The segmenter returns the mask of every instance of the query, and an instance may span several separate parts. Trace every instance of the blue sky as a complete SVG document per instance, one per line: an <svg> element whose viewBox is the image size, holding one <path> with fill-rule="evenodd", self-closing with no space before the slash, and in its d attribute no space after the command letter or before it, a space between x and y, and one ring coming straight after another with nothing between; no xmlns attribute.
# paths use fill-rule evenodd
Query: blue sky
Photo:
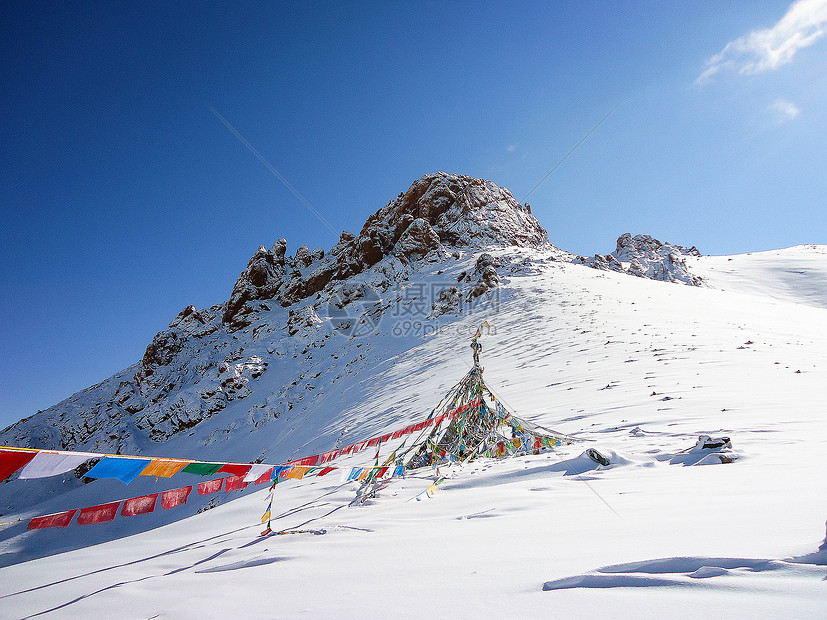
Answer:
<svg viewBox="0 0 827 620"><path fill-rule="evenodd" d="M427 171L442 170L487 178L510 189L519 201L611 109L613 114L527 199L555 245L577 253L609 252L621 232L645 233L716 255L827 241L824 198L827 194L827 0L797 2L613 2L489 3L180 3L5 3L0 10L1 149L0 202L3 211L0 385L0 427L44 408L138 360L151 339L186 305L209 306L227 299L236 278L256 248L284 236L291 250L303 243L329 248L336 238L209 110L213 107L337 230L358 231L366 217Z"/></svg>

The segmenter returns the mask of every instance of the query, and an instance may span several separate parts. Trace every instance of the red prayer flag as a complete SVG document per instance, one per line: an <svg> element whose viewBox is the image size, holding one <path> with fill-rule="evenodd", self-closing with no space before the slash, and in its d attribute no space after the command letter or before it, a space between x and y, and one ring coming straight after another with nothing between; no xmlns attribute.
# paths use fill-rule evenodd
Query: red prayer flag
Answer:
<svg viewBox="0 0 827 620"><path fill-rule="evenodd" d="M162 508L167 509L180 505L185 504L193 486L191 486L164 491L161 498Z"/></svg>
<svg viewBox="0 0 827 620"><path fill-rule="evenodd" d="M154 512L155 504L159 493L152 494L125 500L121 512L121 516L132 516Z"/></svg>
<svg viewBox="0 0 827 620"><path fill-rule="evenodd" d="M298 465L303 466L314 466L319 464L320 455L313 455L315 456L308 457L301 459Z"/></svg>
<svg viewBox="0 0 827 620"><path fill-rule="evenodd" d="M77 525L82 525L112 521L116 516L120 501L119 501L81 509L77 521Z"/></svg>
<svg viewBox="0 0 827 620"><path fill-rule="evenodd" d="M36 529L40 529L52 527L64 527L68 526L78 509L74 509L68 511L40 517L36 517L31 520L28 525L28 530Z"/></svg>
<svg viewBox="0 0 827 620"><path fill-rule="evenodd" d="M375 478L380 478L385 475L385 474L389 468L390 467L379 467L377 471Z"/></svg>
<svg viewBox="0 0 827 620"><path fill-rule="evenodd" d="M391 437L391 434L385 434L387 435L383 435L380 439L382 443L384 443L388 441Z"/></svg>
<svg viewBox="0 0 827 620"><path fill-rule="evenodd" d="M335 459L338 453L338 450L332 450L321 454L319 464L324 464L329 462Z"/></svg>
<svg viewBox="0 0 827 620"><path fill-rule="evenodd" d="M334 467L325 467L316 475L321 476L323 476L332 471L336 470L338 468Z"/></svg>
<svg viewBox="0 0 827 620"><path fill-rule="evenodd" d="M228 473L234 476L239 476L243 478L252 467L252 464L224 464L216 473Z"/></svg>
<svg viewBox="0 0 827 620"><path fill-rule="evenodd" d="M392 441L393 440L400 438L404 433L404 429L400 430L398 430L393 433L391 437Z"/></svg>
<svg viewBox="0 0 827 620"><path fill-rule="evenodd" d="M353 444L347 446L340 449L340 455L349 455L353 447Z"/></svg>
<svg viewBox="0 0 827 620"><path fill-rule="evenodd" d="M226 492L245 488L249 484L243 482L243 476L233 476L226 478L225 489Z"/></svg>
<svg viewBox="0 0 827 620"><path fill-rule="evenodd" d="M36 451L29 452L25 451L0 450L0 483L12 474L24 466L36 456Z"/></svg>
<svg viewBox="0 0 827 620"><path fill-rule="evenodd" d="M225 478L218 478L212 480L199 483L197 487L197 494L202 495L209 494L217 492L221 490Z"/></svg>
<svg viewBox="0 0 827 620"><path fill-rule="evenodd" d="M367 443L367 447L372 447L376 445L381 441L381 437L377 437L370 439Z"/></svg>

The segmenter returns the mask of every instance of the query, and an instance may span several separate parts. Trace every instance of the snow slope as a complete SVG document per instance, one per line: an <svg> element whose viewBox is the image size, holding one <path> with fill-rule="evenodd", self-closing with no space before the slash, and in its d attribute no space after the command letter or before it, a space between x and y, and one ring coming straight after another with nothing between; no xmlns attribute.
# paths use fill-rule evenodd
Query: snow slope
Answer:
<svg viewBox="0 0 827 620"><path fill-rule="evenodd" d="M784 249L727 256L686 257L686 262L692 272L702 277L708 286L724 290L814 306L827 309L827 245L802 245Z"/></svg>
<svg viewBox="0 0 827 620"><path fill-rule="evenodd" d="M491 252L500 259L500 287L487 293L489 305L404 329L404 316L361 341L330 334L322 360L297 357L309 372L302 381L324 395L288 424L289 411L271 424L269 456L308 454L422 419L470 365L469 334L486 317L496 330L482 339L486 381L518 415L583 439L578 443L539 455L499 461L483 459L451 471L433 499L414 499L434 478L428 471L390 482L367 506L348 508L357 486L330 477L287 482L276 487L273 527L299 533L259 538L266 492L260 491L151 531L26 562L59 539L77 541L117 527L138 530L140 517L52 532L11 532L1 543L11 565L0 568L0 617L341 617L491 616L496 617L694 617L714 610L729 617L822 617L827 604L824 540L827 499L822 459L827 452L827 414L822 388L827 384L827 309L814 302L818 291L791 295L780 282L793 262L816 279L827 271L824 249L747 257L687 259L711 287L685 287L559 261L551 249L505 248ZM421 264L404 286L442 282L474 267L474 254ZM694 445L698 434L731 437L735 462L711 464L678 453ZM218 451L265 449L260 434L232 433ZM81 499L74 493L113 493L97 482L29 508L30 512ZM321 325L309 328L292 355L327 335ZM611 458L604 468L582 455L591 446ZM217 416L201 423L217 438L228 423ZM371 461L367 451L342 462L347 465Z"/></svg>

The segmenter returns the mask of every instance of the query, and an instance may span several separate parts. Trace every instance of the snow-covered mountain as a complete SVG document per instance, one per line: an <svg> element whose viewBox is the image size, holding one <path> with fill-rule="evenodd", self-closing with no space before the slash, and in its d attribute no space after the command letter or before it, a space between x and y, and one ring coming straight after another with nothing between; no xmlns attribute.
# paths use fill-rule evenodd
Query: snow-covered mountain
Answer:
<svg viewBox="0 0 827 620"><path fill-rule="evenodd" d="M183 453L257 431L288 411L303 411L325 391L308 392L308 380L335 383L373 362L362 352L346 369L320 363L324 351L324 358L340 358L351 337L369 334L384 320L386 332L394 314L431 325L431 329L476 306L499 284L498 267L508 273L530 270L535 257L578 262L658 279L699 283L675 254L687 253L681 247L662 244L648 236L621 236L615 255L585 260L554 248L528 205L520 206L508 191L487 180L435 172L415 181L410 188L369 217L358 236L345 231L330 251L301 246L290 257L286 240L278 239L269 250L260 246L239 277L228 300L205 310L187 306L148 346L140 362L42 412L14 424L0 433L0 444L42 448L79 449L119 453L154 453L171 438L180 438L173 450ZM492 248L532 248L541 254L527 253L504 258L501 265L483 256ZM267 431L252 451L232 447L236 458L253 459L263 455L272 442ZM221 422L209 430L199 424L220 413Z"/></svg>
<svg viewBox="0 0 827 620"><path fill-rule="evenodd" d="M604 613L614 617L651 616L663 608L680 617L693 617L702 603L735 615L815 617L825 603L822 541L827 510L819 459L827 446L823 387L827 378L827 246L809 246L730 257L709 257L642 236L623 235L613 256L622 268L603 268L552 246L536 219L505 190L485 181L440 173L425 176L370 218L358 236L345 234L329 253L302 247L289 257L282 241L256 252L226 302L207 309L187 308L150 344L142 362L2 432L2 444L278 463L371 437L423 419L471 364L467 340L485 318L494 328L482 338L486 382L521 416L584 440L544 454L503 461L483 460L452 472L431 501L408 502L431 482L430 471L394 480L368 506L348 509L357 485L326 477L277 486L275 527L306 532L295 536L257 538L265 494L252 488L238 500L197 515L207 505L194 496L186 506L104 524L25 532L27 517L180 486L180 479L79 482L73 475L43 482L11 480L0 486L0 513L25 522L0 528L0 564L7 565L69 549L69 553L0 568L0 596L13 618L55 609L57 615L115 609L134 617L192 617L208 615L324 616L413 616L429 605L462 617L479 614L534 617ZM689 451L701 433L732 438L729 464ZM369 611L352 597L367 584L392 584L371 594ZM605 467L583 456L593 446L611 460ZM373 454L344 457L342 466L364 464Z"/></svg>

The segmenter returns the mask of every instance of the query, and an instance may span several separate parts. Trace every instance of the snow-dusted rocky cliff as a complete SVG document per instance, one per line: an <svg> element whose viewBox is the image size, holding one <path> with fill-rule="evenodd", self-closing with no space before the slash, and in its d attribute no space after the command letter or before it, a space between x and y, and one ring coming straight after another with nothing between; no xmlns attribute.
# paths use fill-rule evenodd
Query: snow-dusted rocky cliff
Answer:
<svg viewBox="0 0 827 620"><path fill-rule="evenodd" d="M555 248L528 206L519 205L509 191L485 180L439 172L425 175L368 218L358 236L345 231L329 251L301 246L289 256L285 239L257 250L236 282L228 301L203 309L187 306L148 346L140 362L46 410L10 426L0 433L1 444L43 448L80 449L121 453L158 452L158 443L178 439L172 449L188 454L197 449L212 450L238 433L253 434L287 412L305 411L336 383L356 374L360 368L383 361L394 347L404 350L406 340L397 338L381 355L365 355L373 347L357 336L436 328L490 301L504 277L530 271L532 260L570 261L655 279L697 284L701 281L690 274L680 256L697 251L661 243L647 236L621 236L615 254L584 259ZM239 454L235 445L235 459L253 459L265 453L273 437L261 435ZM522 252L495 258L486 252L496 248L513 248ZM353 356L354 341L364 349Z"/></svg>
<svg viewBox="0 0 827 620"><path fill-rule="evenodd" d="M676 244L664 243L648 235L637 235L633 237L629 232L618 237L616 251L607 255L596 254L591 257L576 257L573 261L599 270L610 270L646 278L670 282L678 282L699 287L703 280L690 272L685 260L686 256L695 257L700 256L700 252L694 246L687 248Z"/></svg>

